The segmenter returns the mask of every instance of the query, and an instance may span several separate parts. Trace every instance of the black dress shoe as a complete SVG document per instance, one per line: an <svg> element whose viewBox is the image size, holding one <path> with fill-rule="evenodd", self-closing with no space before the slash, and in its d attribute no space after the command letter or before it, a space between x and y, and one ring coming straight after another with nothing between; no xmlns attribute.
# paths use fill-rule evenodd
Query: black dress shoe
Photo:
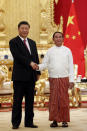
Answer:
<svg viewBox="0 0 87 131"><path fill-rule="evenodd" d="M58 127L58 125L56 121L52 121L54 122L50 124L50 127L54 128L52 127Z"/></svg>
<svg viewBox="0 0 87 131"><path fill-rule="evenodd" d="M62 125L62 127L68 127L68 123L67 122L63 122Z"/></svg>
<svg viewBox="0 0 87 131"><path fill-rule="evenodd" d="M29 124L31 125L25 125L25 127L36 128L38 128L38 126L33 124Z"/></svg>
<svg viewBox="0 0 87 131"><path fill-rule="evenodd" d="M14 125L12 128L13 129L18 129L19 127Z"/></svg>

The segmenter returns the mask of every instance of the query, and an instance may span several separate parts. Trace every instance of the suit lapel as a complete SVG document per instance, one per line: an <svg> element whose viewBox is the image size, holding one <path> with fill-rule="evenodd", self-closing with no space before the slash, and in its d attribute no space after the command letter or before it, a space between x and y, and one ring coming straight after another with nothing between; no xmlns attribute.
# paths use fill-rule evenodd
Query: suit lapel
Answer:
<svg viewBox="0 0 87 131"><path fill-rule="evenodd" d="M23 50L28 51L26 52L30 54L29 50L26 48L23 42L19 36L18 35L18 40L20 44L20 46ZM29 42L28 41L28 43L29 43ZM30 48L30 50L31 50L31 49Z"/></svg>

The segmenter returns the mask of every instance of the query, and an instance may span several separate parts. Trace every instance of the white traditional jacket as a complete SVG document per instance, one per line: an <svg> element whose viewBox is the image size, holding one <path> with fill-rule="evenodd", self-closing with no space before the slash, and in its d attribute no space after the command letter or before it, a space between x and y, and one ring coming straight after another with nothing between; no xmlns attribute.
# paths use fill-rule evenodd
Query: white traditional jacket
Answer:
<svg viewBox="0 0 87 131"><path fill-rule="evenodd" d="M49 77L54 78L60 78L69 77L69 82L74 82L74 76L73 63L73 59L72 54L69 48L68 48L64 46L59 46L61 47L55 46L54 46L49 49L48 50L43 60L42 64L39 64L39 70L43 70L47 68L48 69Z"/></svg>

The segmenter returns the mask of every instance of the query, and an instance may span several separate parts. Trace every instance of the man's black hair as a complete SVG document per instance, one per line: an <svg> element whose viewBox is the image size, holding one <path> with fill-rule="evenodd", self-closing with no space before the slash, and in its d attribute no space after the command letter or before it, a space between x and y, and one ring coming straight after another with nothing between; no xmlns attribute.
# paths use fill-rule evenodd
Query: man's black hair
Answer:
<svg viewBox="0 0 87 131"><path fill-rule="evenodd" d="M21 21L20 23L19 21L18 27L19 29L22 24L27 25L28 25L30 29L30 25L27 21Z"/></svg>
<svg viewBox="0 0 87 131"><path fill-rule="evenodd" d="M62 32L54 32L53 37L53 39L56 33L60 33L64 39L64 36Z"/></svg>

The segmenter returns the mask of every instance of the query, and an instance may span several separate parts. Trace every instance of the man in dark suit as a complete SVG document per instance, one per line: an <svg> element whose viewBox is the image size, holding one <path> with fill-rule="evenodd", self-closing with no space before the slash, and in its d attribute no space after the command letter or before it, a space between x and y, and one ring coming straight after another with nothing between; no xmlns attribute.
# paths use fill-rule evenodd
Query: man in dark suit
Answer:
<svg viewBox="0 0 87 131"><path fill-rule="evenodd" d="M28 38L27 37L29 32L30 26L28 22L26 21L22 21L18 24L18 28L19 36L16 37L10 40L9 44L11 53L12 53L13 59L13 70L12 74L13 86L14 91L13 102L12 117L12 121L13 129L17 129L19 126L21 122L22 114L22 104L23 96L25 96L25 127L37 128L39 126L34 125L33 120L34 114L33 110L34 96L34 91L35 83L38 79L40 75L40 72L35 70L36 68L36 64L34 63L39 63L38 55L36 45L36 43L32 40Z"/></svg>

